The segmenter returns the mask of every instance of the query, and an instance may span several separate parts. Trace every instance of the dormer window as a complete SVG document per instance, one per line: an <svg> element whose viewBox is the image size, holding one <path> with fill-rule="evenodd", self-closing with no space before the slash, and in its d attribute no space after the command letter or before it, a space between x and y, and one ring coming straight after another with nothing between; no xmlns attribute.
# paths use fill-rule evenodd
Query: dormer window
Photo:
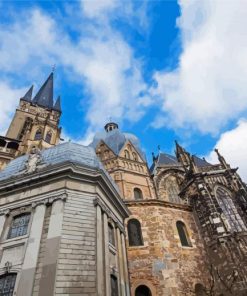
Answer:
<svg viewBox="0 0 247 296"><path fill-rule="evenodd" d="M124 153L124 157L128 159L130 159L130 154L128 150L125 150Z"/></svg>

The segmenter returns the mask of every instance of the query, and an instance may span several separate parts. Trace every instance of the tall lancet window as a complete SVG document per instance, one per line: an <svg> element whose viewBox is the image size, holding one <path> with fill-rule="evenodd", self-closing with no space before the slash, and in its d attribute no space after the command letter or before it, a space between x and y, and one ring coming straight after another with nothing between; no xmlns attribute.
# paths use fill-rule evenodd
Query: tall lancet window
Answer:
<svg viewBox="0 0 247 296"><path fill-rule="evenodd" d="M235 205L231 197L231 194L223 187L218 187L216 191L216 195L219 205L222 210L222 214L223 221L227 229L231 232L236 231L236 232L241 231L246 231L247 229L237 210Z"/></svg>
<svg viewBox="0 0 247 296"><path fill-rule="evenodd" d="M169 201L175 203L181 203L181 200L178 194L179 194L179 188L177 183L176 180L171 177L168 177L165 184L167 194L168 198Z"/></svg>

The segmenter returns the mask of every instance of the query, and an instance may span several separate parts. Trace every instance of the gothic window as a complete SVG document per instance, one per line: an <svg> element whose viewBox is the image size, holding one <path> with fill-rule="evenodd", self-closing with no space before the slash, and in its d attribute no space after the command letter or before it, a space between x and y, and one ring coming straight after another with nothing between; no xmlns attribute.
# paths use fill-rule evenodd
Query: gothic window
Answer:
<svg viewBox="0 0 247 296"><path fill-rule="evenodd" d="M115 245L114 229L113 227L109 222L108 224L108 229L109 243L111 243L114 247Z"/></svg>
<svg viewBox="0 0 247 296"><path fill-rule="evenodd" d="M14 291L14 289L16 278L16 274L14 273L9 273L0 277L0 295L3 296L12 296Z"/></svg>
<svg viewBox="0 0 247 296"><path fill-rule="evenodd" d="M51 142L52 134L50 131L48 132L47 133L45 139L46 142L49 143Z"/></svg>
<svg viewBox="0 0 247 296"><path fill-rule="evenodd" d="M176 222L177 230L179 235L180 241L182 246L190 247L192 246L189 238L187 230L185 225L182 221L178 221Z"/></svg>
<svg viewBox="0 0 247 296"><path fill-rule="evenodd" d="M140 222L136 219L130 219L128 222L128 227L127 225L129 241L129 246L142 246L143 244L143 240L142 235L141 226Z"/></svg>
<svg viewBox="0 0 247 296"><path fill-rule="evenodd" d="M238 212L229 192L224 188L222 187L218 187L216 191L216 195L218 202L223 214L223 219L225 219L225 222L223 221L226 227L230 231L245 231L247 230L245 225Z"/></svg>
<svg viewBox="0 0 247 296"><path fill-rule="evenodd" d="M12 221L12 223L8 233L7 239L15 238L16 237L26 235L30 218L30 213L26 213L14 217Z"/></svg>
<svg viewBox="0 0 247 296"><path fill-rule="evenodd" d="M144 285L141 285L137 287L135 291L135 296L152 296L150 289L148 287Z"/></svg>
<svg viewBox="0 0 247 296"><path fill-rule="evenodd" d="M35 135L34 140L41 140L42 138L42 134L41 130L38 130Z"/></svg>
<svg viewBox="0 0 247 296"><path fill-rule="evenodd" d="M128 150L124 150L124 157L128 159L130 159L130 155Z"/></svg>
<svg viewBox="0 0 247 296"><path fill-rule="evenodd" d="M111 296L118 296L118 281L116 276L112 275L111 276Z"/></svg>
<svg viewBox="0 0 247 296"><path fill-rule="evenodd" d="M165 185L168 198L169 201L175 203L181 203L181 198L180 200L178 193L179 195L179 190L178 185L176 181L168 177L166 180L166 184Z"/></svg>
<svg viewBox="0 0 247 296"><path fill-rule="evenodd" d="M134 188L134 196L135 200L142 200L143 199L143 195L141 190L138 188Z"/></svg>
<svg viewBox="0 0 247 296"><path fill-rule="evenodd" d="M137 161L138 160L137 155L134 151L132 154L133 158L133 160Z"/></svg>

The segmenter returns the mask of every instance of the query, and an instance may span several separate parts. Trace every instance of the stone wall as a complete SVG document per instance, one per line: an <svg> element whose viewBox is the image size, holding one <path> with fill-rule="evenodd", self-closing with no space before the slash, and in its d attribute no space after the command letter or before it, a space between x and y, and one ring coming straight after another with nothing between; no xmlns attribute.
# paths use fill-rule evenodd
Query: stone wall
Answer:
<svg viewBox="0 0 247 296"><path fill-rule="evenodd" d="M140 206L128 204L132 214L131 218L137 218L141 224L144 243L144 246L134 247L128 247L128 261L130 273L132 296L136 287L143 284L150 288L152 295L167 296L194 295L194 287L196 283L201 283L207 286L208 273L204 246L195 223L192 212L189 210L174 208L162 205L157 206L153 205L147 205L143 202ZM183 221L187 228L192 245L192 247L182 247L180 241L176 227L176 221Z"/></svg>

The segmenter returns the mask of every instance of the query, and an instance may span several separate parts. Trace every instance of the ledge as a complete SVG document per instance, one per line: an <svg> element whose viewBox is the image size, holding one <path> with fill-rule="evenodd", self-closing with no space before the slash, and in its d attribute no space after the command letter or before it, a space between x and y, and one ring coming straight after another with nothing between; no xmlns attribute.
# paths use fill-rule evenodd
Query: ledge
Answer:
<svg viewBox="0 0 247 296"><path fill-rule="evenodd" d="M159 206L167 208L171 208L178 209L186 211L192 211L192 207L190 205L178 204L165 201L156 199L148 199L146 200L124 200L125 205L130 206L128 207L135 206Z"/></svg>

